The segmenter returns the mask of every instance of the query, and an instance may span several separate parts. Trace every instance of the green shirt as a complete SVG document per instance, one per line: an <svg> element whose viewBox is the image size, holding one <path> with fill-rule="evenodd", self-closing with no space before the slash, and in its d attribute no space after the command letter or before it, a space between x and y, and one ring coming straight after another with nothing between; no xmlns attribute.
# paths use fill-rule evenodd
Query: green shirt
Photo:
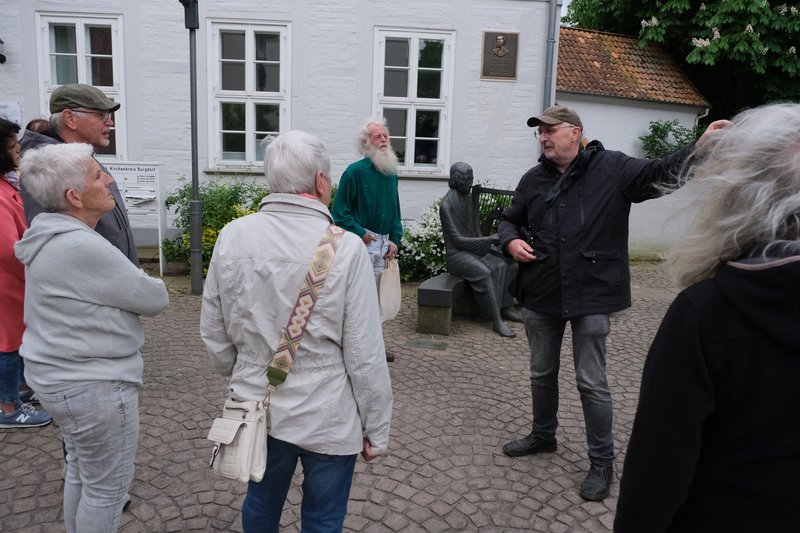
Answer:
<svg viewBox="0 0 800 533"><path fill-rule="evenodd" d="M381 235L389 235L390 240L399 246L403 235L398 189L398 175L382 175L374 166L371 160L366 158L349 165L340 179L331 212L335 224L362 237L368 230Z"/></svg>

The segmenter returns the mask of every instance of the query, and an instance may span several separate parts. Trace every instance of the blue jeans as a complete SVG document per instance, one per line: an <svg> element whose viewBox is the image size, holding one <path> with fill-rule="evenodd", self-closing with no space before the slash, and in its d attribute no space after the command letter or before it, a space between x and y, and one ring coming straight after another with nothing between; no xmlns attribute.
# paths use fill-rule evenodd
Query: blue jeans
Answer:
<svg viewBox="0 0 800 533"><path fill-rule="evenodd" d="M301 532L306 533L324 533L342 531L357 455L336 456L311 452L287 442L267 436L268 455L266 472L261 482L249 482L248 489L242 508L243 533L278 532L283 508L299 458L303 469L301 516Z"/></svg>
<svg viewBox="0 0 800 533"><path fill-rule="evenodd" d="M127 382L108 381L85 383L53 393L37 393L42 404L61 427L68 460L64 489L64 520L67 533L112 533L117 531L126 497L134 476L134 461L138 443L139 425L139 386Z"/></svg>
<svg viewBox="0 0 800 533"><path fill-rule="evenodd" d="M573 355L577 385L582 404L587 434L588 453L590 462L601 465L612 465L614 457L614 446L612 433L613 413L610 391L607 381L605 363L605 343L610 330L609 314L588 315L569 319L543 314L524 308L522 314L529 342L531 382L533 401L533 434L550 441L555 438L559 398L558 383L561 346L567 320L572 324Z"/></svg>
<svg viewBox="0 0 800 533"><path fill-rule="evenodd" d="M24 374L24 362L18 351L12 352L0 352L0 403L18 404L20 395L19 390L20 385L25 384Z"/></svg>

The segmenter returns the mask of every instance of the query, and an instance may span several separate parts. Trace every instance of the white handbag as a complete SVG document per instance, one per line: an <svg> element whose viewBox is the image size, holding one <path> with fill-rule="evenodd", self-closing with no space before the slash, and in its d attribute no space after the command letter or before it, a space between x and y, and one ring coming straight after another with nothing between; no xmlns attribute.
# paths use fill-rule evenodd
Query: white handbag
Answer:
<svg viewBox="0 0 800 533"><path fill-rule="evenodd" d="M240 402L228 398L223 409L222 417L214 420L207 438L215 443L210 464L212 468L224 477L242 482L250 480L260 482L266 469L266 449L268 406L260 401L250 401Z"/></svg>
<svg viewBox="0 0 800 533"><path fill-rule="evenodd" d="M209 466L224 477L242 482L262 480L267 465L267 439L271 394L284 382L293 362L320 291L323 286L344 230L329 224L312 258L311 266L286 325L283 329L278 348L267 369L268 384L264 401L239 401L227 399L221 417L215 419L207 437L214 445Z"/></svg>

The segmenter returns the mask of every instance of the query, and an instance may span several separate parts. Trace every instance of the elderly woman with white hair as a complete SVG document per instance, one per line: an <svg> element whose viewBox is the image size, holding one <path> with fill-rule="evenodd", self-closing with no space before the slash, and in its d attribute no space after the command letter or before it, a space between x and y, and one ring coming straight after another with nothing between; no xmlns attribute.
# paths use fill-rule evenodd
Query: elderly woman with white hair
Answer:
<svg viewBox="0 0 800 533"><path fill-rule="evenodd" d="M639 404L625 462L614 528L616 532L736 532L796 530L800 497L796 483L800 476L800 219L800 104L775 104L743 112L716 135L717 140L698 164L686 173L693 178L694 220L667 260L681 292L670 307L653 342L644 367Z"/></svg>
<svg viewBox="0 0 800 533"><path fill-rule="evenodd" d="M302 131L288 131L275 138L265 149L264 167L271 194L263 199L258 212L230 222L219 234L208 271L201 313L201 335L216 370L228 378L229 398L240 401L263 400L269 383L267 369L280 344L282 330L291 315L295 325L306 323L305 335L294 333L296 356L284 382L270 396L268 442L260 444L268 449L266 468L262 481L250 481L242 509L243 532L278 532L284 503L298 462L303 466L301 521L303 531L342 531L358 452L368 461L387 452L392 408L391 384L383 346L376 291L366 248L356 235L332 227L332 217L327 207L331 196L330 162L324 142ZM303 288L305 278L315 278L323 261L316 258L321 239L326 245L330 270L316 298ZM321 237L334 230L342 237L337 244ZM305 300L307 307L293 304Z"/></svg>
<svg viewBox="0 0 800 533"><path fill-rule="evenodd" d="M138 394L142 384L143 362L140 350L145 339L138 315L155 316L168 306L168 296L162 280L152 278L133 265L118 249L93 230L99 219L116 205L108 186L112 181L93 157L90 144L69 143L44 146L26 153L20 166L26 188L45 211L37 216L15 247L16 256L25 266L26 287L24 309L26 327L19 354L24 358L26 379L62 430L68 458L64 494L64 519L67 532L116 532L127 493L133 477L139 427Z"/></svg>

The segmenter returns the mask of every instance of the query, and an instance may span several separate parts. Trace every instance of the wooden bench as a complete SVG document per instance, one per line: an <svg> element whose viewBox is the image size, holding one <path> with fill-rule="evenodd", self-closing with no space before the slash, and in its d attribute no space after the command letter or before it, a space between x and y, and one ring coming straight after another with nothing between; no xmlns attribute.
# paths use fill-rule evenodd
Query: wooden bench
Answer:
<svg viewBox="0 0 800 533"><path fill-rule="evenodd" d="M475 317L480 311L475 303L468 282L445 272L427 279L421 283L417 290L418 310L417 333L450 335L453 316ZM473 208L478 212L482 235L489 235L496 233L501 213L506 206L510 205L512 191L475 186L472 190Z"/></svg>

